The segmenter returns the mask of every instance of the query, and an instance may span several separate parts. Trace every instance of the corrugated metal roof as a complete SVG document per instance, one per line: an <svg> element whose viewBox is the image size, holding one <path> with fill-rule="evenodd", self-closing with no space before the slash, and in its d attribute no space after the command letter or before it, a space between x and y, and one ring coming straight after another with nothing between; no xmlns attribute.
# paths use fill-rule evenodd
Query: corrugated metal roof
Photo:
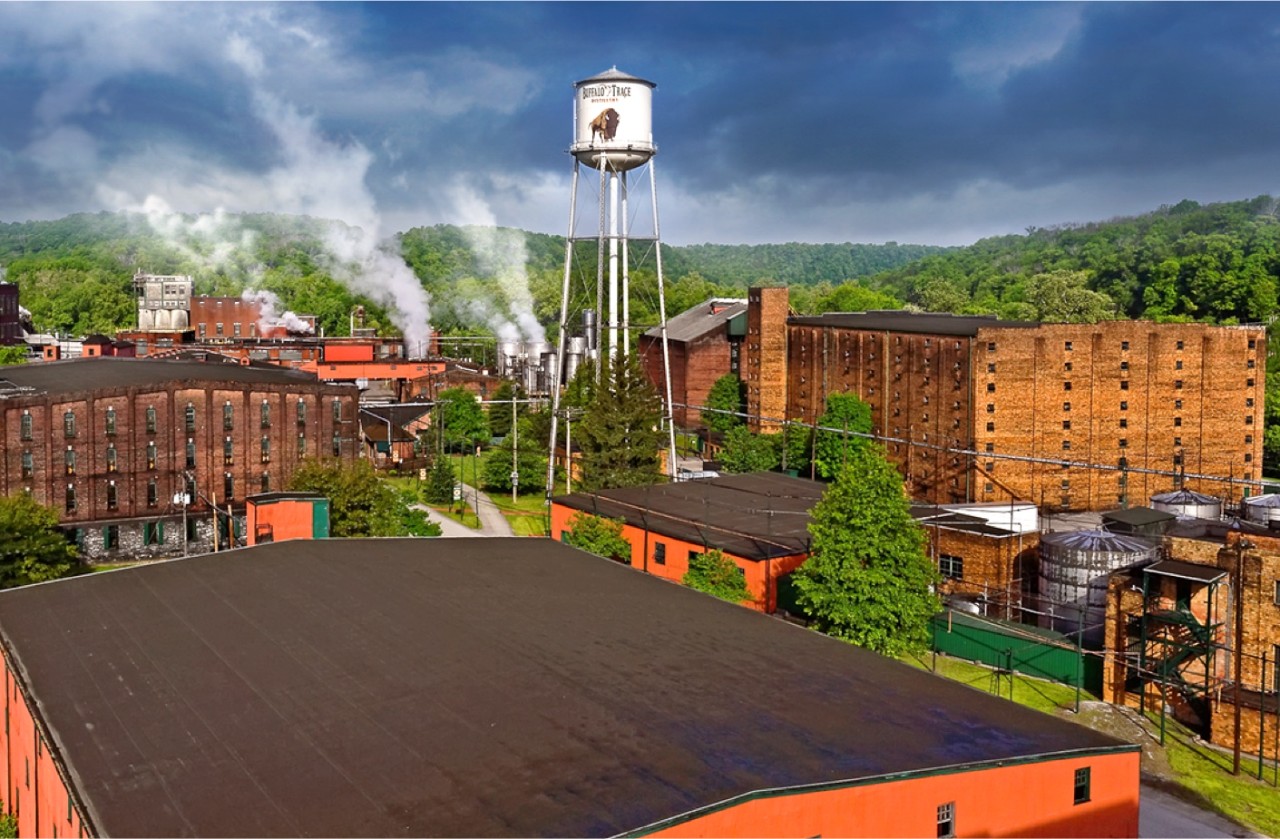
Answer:
<svg viewBox="0 0 1280 839"><path fill-rule="evenodd" d="M682 342L695 340L726 324L737 315L747 311L747 300L732 298L711 298L668 320L667 325L668 340ZM644 335L649 338L661 339L661 327L653 327L645 331Z"/></svg>
<svg viewBox="0 0 1280 839"><path fill-rule="evenodd" d="M1197 492L1185 488L1151 496L1151 501L1158 503L1162 503L1186 505L1205 505L1222 504L1222 499Z"/></svg>
<svg viewBox="0 0 1280 839"><path fill-rule="evenodd" d="M1107 736L545 539L303 539L67 579L0 593L0 636L89 814L91 833L119 836L612 836L755 791L937 770L968 764L1137 749Z"/></svg>
<svg viewBox="0 0 1280 839"><path fill-rule="evenodd" d="M1126 534L1119 534L1105 530L1078 530L1046 533L1041 536L1041 545L1047 545L1053 548L1096 552L1101 553L1145 553L1153 550L1157 545L1148 539Z"/></svg>

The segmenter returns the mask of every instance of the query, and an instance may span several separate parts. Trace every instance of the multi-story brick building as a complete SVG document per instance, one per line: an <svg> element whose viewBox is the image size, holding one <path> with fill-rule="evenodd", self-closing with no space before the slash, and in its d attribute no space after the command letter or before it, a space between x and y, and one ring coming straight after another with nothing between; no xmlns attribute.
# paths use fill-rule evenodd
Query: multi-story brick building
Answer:
<svg viewBox="0 0 1280 839"><path fill-rule="evenodd" d="M777 319L786 308L759 295L776 295L777 289L752 290L748 343L748 400L752 412L764 413L783 381L788 420L809 424L822 414L828 393L854 392L871 405L875 432L904 473L911 497L942 503L1019 499L1065 509L1108 509L1170 489L1183 472L1186 486L1215 495L1239 499L1248 483L1261 480L1265 327L1119 321L1090 324L1048 324L1002 321L989 317L885 311ZM780 350L763 339L785 328L785 342ZM786 370L778 371L780 351Z"/></svg>
<svg viewBox="0 0 1280 839"><path fill-rule="evenodd" d="M0 488L6 495L24 492L59 511L63 526L73 533L90 560L115 556L166 555L206 549L214 543L227 544L226 520L220 518L221 532L215 533L211 504L240 511L247 494L283 489L302 459L317 456L355 457L358 393L354 387L318 382L313 376L290 370L190 361L99 358L0 368L0 431L5 442ZM191 500L183 515L183 493Z"/></svg>
<svg viewBox="0 0 1280 839"><path fill-rule="evenodd" d="M741 376L741 347L747 326L746 320L747 300L731 298L712 298L670 319L667 324L667 333L673 401L673 416L677 425L688 427L701 422L701 413L696 407L704 404L715 381L730 372ZM637 351L648 376L658 393L665 393L661 330L655 327L642 334L638 340Z"/></svg>

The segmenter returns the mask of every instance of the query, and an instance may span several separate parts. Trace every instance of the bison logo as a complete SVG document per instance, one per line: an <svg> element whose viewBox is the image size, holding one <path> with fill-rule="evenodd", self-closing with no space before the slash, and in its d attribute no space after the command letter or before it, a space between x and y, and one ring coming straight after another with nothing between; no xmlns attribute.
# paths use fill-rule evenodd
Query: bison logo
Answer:
<svg viewBox="0 0 1280 839"><path fill-rule="evenodd" d="M590 124L593 144L598 134L606 143L614 140L620 119L618 112L612 108L608 108L600 113Z"/></svg>

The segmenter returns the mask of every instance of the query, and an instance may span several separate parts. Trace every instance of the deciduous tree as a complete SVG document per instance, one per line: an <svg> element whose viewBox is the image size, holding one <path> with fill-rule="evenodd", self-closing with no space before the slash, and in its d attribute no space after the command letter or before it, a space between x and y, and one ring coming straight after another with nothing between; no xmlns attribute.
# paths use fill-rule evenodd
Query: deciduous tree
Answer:
<svg viewBox="0 0 1280 839"><path fill-rule="evenodd" d="M67 575L77 563L77 551L58 528L58 515L24 494L0 497L0 588L8 588L55 579Z"/></svg>
<svg viewBox="0 0 1280 839"><path fill-rule="evenodd" d="M836 393L827 396L825 412L817 419L818 429L814 446L814 459L817 475L828 481L837 475L848 460L851 453L870 444L869 438L860 435L871 433L872 421L870 406L853 393ZM839 430L821 430L822 428Z"/></svg>
<svg viewBox="0 0 1280 839"><path fill-rule="evenodd" d="M703 422L711 431L726 432L735 427L743 424L743 418L735 414L745 411L746 390L743 382L735 373L728 373L715 380L706 399L706 407L715 410L702 413ZM713 411L724 411L730 413L719 413Z"/></svg>
<svg viewBox="0 0 1280 839"><path fill-rule="evenodd" d="M745 426L740 425L731 429L725 436L718 460L723 470L732 473L743 473L772 470L780 464L780 452L781 434L768 435L751 433Z"/></svg>
<svg viewBox="0 0 1280 839"><path fill-rule="evenodd" d="M689 569L681 580L684 585L733 603L741 603L752 598L741 569L718 549L713 549L705 552L693 554L689 561Z"/></svg>
<svg viewBox="0 0 1280 839"><path fill-rule="evenodd" d="M610 519L579 512L569 522L569 529L564 538L565 543L602 557L618 560L629 560L631 553L630 543L623 536L624 521L620 519Z"/></svg>
<svg viewBox="0 0 1280 839"><path fill-rule="evenodd" d="M814 508L809 529L812 539L812 557L792 575L798 604L822 631L889 656L924 648L928 639L928 623L941 606L932 588L937 582L936 572L925 551L926 536L911 516L901 477L876 446L866 446L850 453L849 461Z"/></svg>

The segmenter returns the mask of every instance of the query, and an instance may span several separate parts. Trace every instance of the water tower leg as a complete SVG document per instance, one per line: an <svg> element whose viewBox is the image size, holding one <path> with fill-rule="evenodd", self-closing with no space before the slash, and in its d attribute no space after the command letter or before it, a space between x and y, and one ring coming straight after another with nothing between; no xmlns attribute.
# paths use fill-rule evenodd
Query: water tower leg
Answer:
<svg viewBox="0 0 1280 839"><path fill-rule="evenodd" d="M547 480L545 486L548 515L550 515L550 501L554 487L555 448L557 437L557 424L565 361L565 351L569 304L570 279L573 250L576 207L580 168L579 162L575 159L573 167L568 228L562 286L562 304L559 317L558 346L555 377L550 387L552 407L548 452ZM567 468L571 467L571 453L566 448L566 460Z"/></svg>
<svg viewBox="0 0 1280 839"><path fill-rule="evenodd" d="M619 174L615 172L609 175L609 258L608 281L609 307L609 355L611 359L618 355L619 306L619 282L618 247L619 225L618 211L619 207Z"/></svg>
<svg viewBox="0 0 1280 839"><path fill-rule="evenodd" d="M628 217L628 185L627 174L625 170L621 175L621 218L623 222L621 230L621 260L622 282L621 296L622 316L622 353L625 358L629 355L630 335L629 299L630 295L629 280L629 227L627 223Z"/></svg>
<svg viewBox="0 0 1280 839"><path fill-rule="evenodd" d="M651 198L655 244L655 260L665 390L664 419L668 432L668 474L671 481L676 481L676 449L673 413L673 398L665 301L664 279L662 267L661 241L657 197L655 162L651 158L648 163L650 176Z"/></svg>

